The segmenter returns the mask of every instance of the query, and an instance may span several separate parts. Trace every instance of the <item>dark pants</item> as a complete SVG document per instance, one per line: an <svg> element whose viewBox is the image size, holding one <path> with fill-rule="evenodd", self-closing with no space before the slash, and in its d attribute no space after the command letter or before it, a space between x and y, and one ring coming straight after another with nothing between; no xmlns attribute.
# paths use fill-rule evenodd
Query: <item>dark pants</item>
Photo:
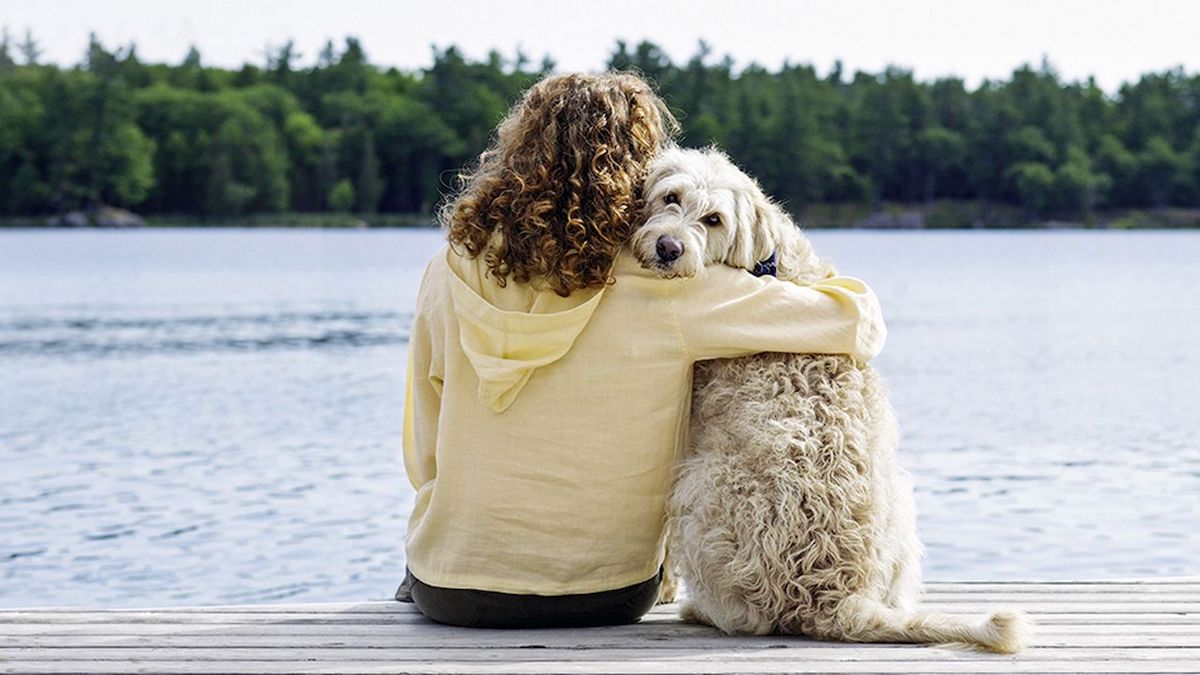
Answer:
<svg viewBox="0 0 1200 675"><path fill-rule="evenodd" d="M437 622L451 625L482 628L524 628L616 625L634 623L650 610L656 602L663 574L661 570L654 578L623 588L595 593L557 596L525 595L476 590L443 588L425 584L408 572L396 595L397 600L404 600L406 587L411 600L424 615Z"/></svg>

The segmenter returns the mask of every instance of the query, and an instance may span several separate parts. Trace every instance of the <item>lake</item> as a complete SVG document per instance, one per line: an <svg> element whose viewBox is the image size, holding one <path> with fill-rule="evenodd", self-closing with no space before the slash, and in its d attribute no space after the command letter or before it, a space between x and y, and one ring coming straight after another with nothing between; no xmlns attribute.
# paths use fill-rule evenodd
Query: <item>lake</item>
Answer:
<svg viewBox="0 0 1200 675"><path fill-rule="evenodd" d="M406 337L420 274L441 240L436 230L173 230L0 232L0 606L69 605L127 606L384 599L389 596L404 570L403 537L412 494L400 462ZM903 428L903 461L915 476L928 579L1102 579L1200 573L1200 232L898 232L822 231L810 234L819 251L837 259L841 271L868 279L883 302L891 337L876 364L888 381Z"/></svg>

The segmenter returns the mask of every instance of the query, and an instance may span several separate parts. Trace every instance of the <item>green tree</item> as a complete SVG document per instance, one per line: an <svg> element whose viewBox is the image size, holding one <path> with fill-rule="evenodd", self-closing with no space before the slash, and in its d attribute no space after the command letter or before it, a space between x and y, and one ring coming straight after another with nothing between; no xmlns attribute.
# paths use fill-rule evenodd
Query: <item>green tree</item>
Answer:
<svg viewBox="0 0 1200 675"><path fill-rule="evenodd" d="M1008 155L1015 163L1026 162L1055 163L1057 156L1056 149L1040 128L1033 126L1025 126L1013 132L1006 140Z"/></svg>
<svg viewBox="0 0 1200 675"><path fill-rule="evenodd" d="M1139 172L1139 183L1144 191L1149 197L1150 205L1159 208L1166 206L1181 183L1187 180L1187 169L1186 158L1174 150L1168 142L1159 135L1148 140L1145 148L1138 156Z"/></svg>
<svg viewBox="0 0 1200 675"><path fill-rule="evenodd" d="M362 159L359 170L356 190L358 210L364 213L375 213L378 209L379 202L384 189L384 185L379 174L379 161L374 148L374 143L369 136L364 136Z"/></svg>
<svg viewBox="0 0 1200 675"><path fill-rule="evenodd" d="M1067 160L1056 169L1054 175L1054 206L1063 213L1074 215L1088 215L1104 201L1113 181L1109 175L1095 171L1090 159L1081 147L1073 147L1068 150Z"/></svg>
<svg viewBox="0 0 1200 675"><path fill-rule="evenodd" d="M77 171L69 172L73 190L88 207L107 202L133 207L145 198L154 181L152 161L155 146L134 123L134 114L126 81L130 65L136 61L133 46L110 52L92 34L85 63L88 76L78 81L85 89L85 123L68 141L77 155Z"/></svg>
<svg viewBox="0 0 1200 675"><path fill-rule="evenodd" d="M1037 162L1023 162L1015 165L1009 170L1010 179L1015 186L1023 207L1032 215L1038 216L1047 214L1054 198L1055 178L1054 172L1044 164Z"/></svg>
<svg viewBox="0 0 1200 675"><path fill-rule="evenodd" d="M40 64L40 58L43 52L29 29L27 28L24 39L18 48L24 60L25 65L34 66Z"/></svg>
<svg viewBox="0 0 1200 675"><path fill-rule="evenodd" d="M383 95L376 98L377 116L372 119L372 127L381 158L382 175L386 183L382 203L385 210L407 212L430 212L439 198L441 167L447 164L447 158L463 156L470 151L462 140L426 103L412 97L400 95Z"/></svg>
<svg viewBox="0 0 1200 675"><path fill-rule="evenodd" d="M106 139L108 146L103 151L110 175L102 193L104 201L122 206L132 207L144 202L155 182L155 175L153 157L155 153L155 143L144 135L138 127L133 124L124 124L114 129Z"/></svg>
<svg viewBox="0 0 1200 675"><path fill-rule="evenodd" d="M329 204L331 209L336 212L349 212L355 203L355 194L353 186L349 179L342 179L332 189L329 196Z"/></svg>
<svg viewBox="0 0 1200 675"><path fill-rule="evenodd" d="M917 133L926 111L926 103L910 72L890 67L882 76L873 76L863 73L857 73L851 87L852 92L849 113L849 154L855 167L871 179L875 187L877 202L886 198L915 199L923 194L921 176L916 167L914 147Z"/></svg>
<svg viewBox="0 0 1200 675"><path fill-rule="evenodd" d="M961 184L965 174L968 157L968 144L962 134L940 126L931 126L921 131L917 138L918 155L924 178L923 183L924 187L923 198L928 202L938 195L940 186L942 195L948 192L947 186ZM949 193L956 197L961 194Z"/></svg>
<svg viewBox="0 0 1200 675"><path fill-rule="evenodd" d="M9 186L8 190L0 189L0 213L15 214L40 213L48 208L48 188L39 168L39 162L46 153L45 143L49 140L45 132L47 121L46 109L39 89L41 82L36 73L16 70L0 78L0 186Z"/></svg>
<svg viewBox="0 0 1200 675"><path fill-rule="evenodd" d="M7 27L0 30L0 73L4 73L12 70L17 65L11 53L11 41L9 32Z"/></svg>
<svg viewBox="0 0 1200 675"><path fill-rule="evenodd" d="M328 142L327 133L308 112L298 110L288 113L284 121L282 133L289 162L289 182L292 199L291 208L302 211L313 211L320 210L325 189L322 173L322 163Z"/></svg>
<svg viewBox="0 0 1200 675"><path fill-rule="evenodd" d="M1190 145L1186 162L1187 168L1187 174L1184 179L1184 185L1186 186L1185 195L1188 204L1195 206L1200 205L1200 125L1193 131L1193 139Z"/></svg>
<svg viewBox="0 0 1200 675"><path fill-rule="evenodd" d="M1143 199L1137 184L1140 169L1137 156L1128 150L1119 138L1112 133L1104 135L1099 141L1096 159L1099 170L1110 177L1112 181L1111 192L1113 203L1124 205L1137 205L1142 203Z"/></svg>

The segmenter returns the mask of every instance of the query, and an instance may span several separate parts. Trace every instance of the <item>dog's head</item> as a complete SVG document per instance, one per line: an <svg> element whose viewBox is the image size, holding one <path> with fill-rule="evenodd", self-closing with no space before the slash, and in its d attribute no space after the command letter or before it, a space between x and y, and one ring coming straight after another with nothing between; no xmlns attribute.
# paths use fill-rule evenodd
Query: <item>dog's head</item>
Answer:
<svg viewBox="0 0 1200 675"><path fill-rule="evenodd" d="M783 209L769 199L753 179L739 169L721 152L715 149L696 150L673 147L665 150L652 162L643 192L645 203L644 224L634 233L632 248L642 266L668 278L696 276L706 264L719 263L751 271L759 263L775 254L780 276L791 279L822 278L831 268L815 257L809 244Z"/></svg>

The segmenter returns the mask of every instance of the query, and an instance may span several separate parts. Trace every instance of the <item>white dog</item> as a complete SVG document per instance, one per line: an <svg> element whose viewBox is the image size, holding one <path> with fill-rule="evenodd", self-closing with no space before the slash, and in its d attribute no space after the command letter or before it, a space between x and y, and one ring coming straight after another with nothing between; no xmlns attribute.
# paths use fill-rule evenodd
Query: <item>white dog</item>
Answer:
<svg viewBox="0 0 1200 675"><path fill-rule="evenodd" d="M683 457L669 505L670 552L688 590L683 618L739 634L802 634L820 638L867 642L966 643L999 652L1018 652L1027 638L1027 620L1021 612L997 611L981 619L918 611L921 553L911 481L897 458L898 431L883 384L874 370L845 356L765 354L746 358L707 362L696 366L688 456ZM833 273L786 214L720 152L672 149L656 160L645 185L646 219L631 245L643 266L667 277L693 276L710 263L769 273L772 261L781 280L809 284Z"/></svg>

